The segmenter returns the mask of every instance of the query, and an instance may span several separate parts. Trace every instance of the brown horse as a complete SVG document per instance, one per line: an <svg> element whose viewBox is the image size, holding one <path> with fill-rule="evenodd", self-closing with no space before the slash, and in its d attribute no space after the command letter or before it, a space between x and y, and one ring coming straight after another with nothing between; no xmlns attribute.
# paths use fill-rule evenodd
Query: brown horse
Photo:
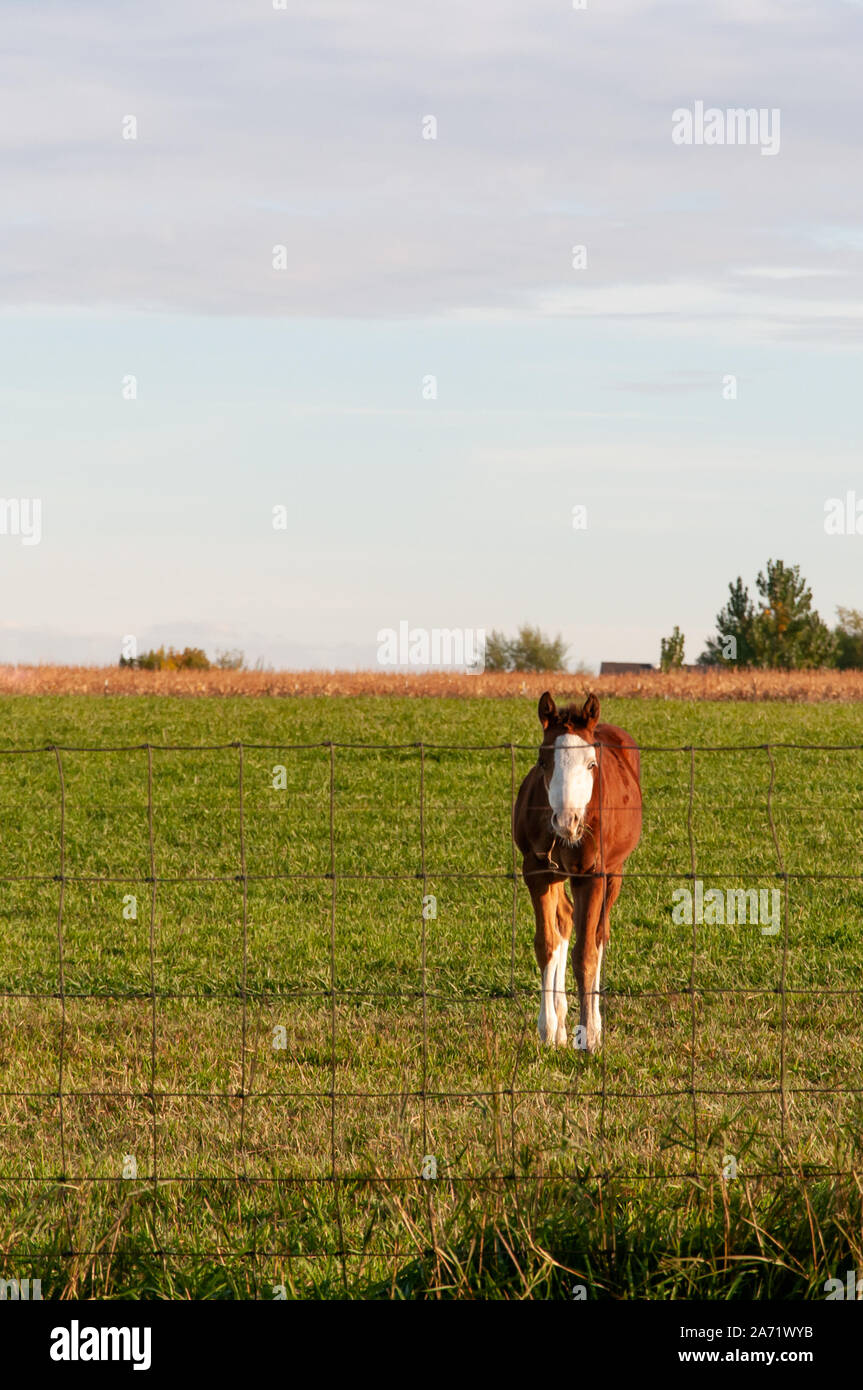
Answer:
<svg viewBox="0 0 863 1390"><path fill-rule="evenodd" d="M591 694L580 711L576 706L558 710L549 692L540 697L538 712L544 735L537 763L523 780L514 806L513 837L523 857L522 872L532 898L536 918L535 951L543 982L538 1027L542 1042L566 1044L566 963L570 937L575 924L574 967L579 992L580 1018L574 1045L594 1053L600 1044L602 1024L599 1005L600 978L604 948L609 938L609 914L621 890L624 863L639 841L642 823L639 750L629 735L613 725L599 723L599 700ZM567 878L571 884L572 903L565 890Z"/></svg>

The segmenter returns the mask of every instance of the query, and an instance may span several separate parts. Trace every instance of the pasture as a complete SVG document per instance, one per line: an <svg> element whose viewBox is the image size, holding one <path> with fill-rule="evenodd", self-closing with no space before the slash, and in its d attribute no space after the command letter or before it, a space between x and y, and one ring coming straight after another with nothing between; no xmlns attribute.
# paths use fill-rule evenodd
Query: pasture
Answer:
<svg viewBox="0 0 863 1390"><path fill-rule="evenodd" d="M0 754L0 1238L7 1277L41 1276L44 1296L172 1297L373 1296L565 1296L579 1278L595 1296L811 1296L840 1267L863 1267L861 1204L863 917L863 751L644 751L644 830L614 912L603 977L604 1043L598 1056L537 1045L539 978L533 954L533 915L510 838L511 797L537 755L536 699L20 697L2 698L2 748L44 751ZM603 699L602 714L646 746L863 743L859 705ZM708 888L781 889L781 928L673 921L674 892L696 877Z"/></svg>

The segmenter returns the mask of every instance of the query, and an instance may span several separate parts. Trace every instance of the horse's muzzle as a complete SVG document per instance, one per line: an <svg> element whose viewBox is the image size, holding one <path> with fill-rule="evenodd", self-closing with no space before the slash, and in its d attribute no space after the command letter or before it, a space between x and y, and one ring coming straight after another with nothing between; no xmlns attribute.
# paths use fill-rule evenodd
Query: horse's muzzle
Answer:
<svg viewBox="0 0 863 1390"><path fill-rule="evenodd" d="M552 828L557 837L567 844L574 846L581 841L584 829L584 816L565 812L552 815Z"/></svg>

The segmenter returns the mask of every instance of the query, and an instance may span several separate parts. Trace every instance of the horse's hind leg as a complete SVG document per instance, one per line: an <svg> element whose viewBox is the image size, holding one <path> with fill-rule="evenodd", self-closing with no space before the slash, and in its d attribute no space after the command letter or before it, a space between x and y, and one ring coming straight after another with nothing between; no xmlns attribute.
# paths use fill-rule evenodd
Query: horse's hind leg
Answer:
<svg viewBox="0 0 863 1390"><path fill-rule="evenodd" d="M605 949L610 935L610 912L620 893L622 886L622 876L608 877L603 907L597 929L597 961L591 998L594 1032L599 1043L602 1033L602 1019L600 1009L601 985L601 974Z"/></svg>
<svg viewBox="0 0 863 1390"><path fill-rule="evenodd" d="M608 876L605 880L600 876L573 883L573 894L576 906L576 939L573 953L574 967L579 990L580 1018L577 1045L592 1054L599 1049L602 1033L602 1020L600 1006L601 973L605 946L610 934L610 911L620 892L622 884L621 876Z"/></svg>
<svg viewBox="0 0 863 1390"><path fill-rule="evenodd" d="M565 883L561 882L558 886L557 915L557 928L560 938L560 945L558 949L554 988L554 1002L557 1022L556 1043L564 1046L567 1041L566 1023L567 1009L566 984L566 971L569 943L573 926L573 909L565 890Z"/></svg>

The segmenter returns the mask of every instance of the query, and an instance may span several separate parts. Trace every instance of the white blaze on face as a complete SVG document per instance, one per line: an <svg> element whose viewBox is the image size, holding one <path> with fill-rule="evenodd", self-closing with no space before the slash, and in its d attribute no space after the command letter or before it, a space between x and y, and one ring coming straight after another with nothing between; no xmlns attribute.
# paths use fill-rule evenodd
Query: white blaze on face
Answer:
<svg viewBox="0 0 863 1390"><path fill-rule="evenodd" d="M554 769L548 789L548 797L552 812L552 824L555 831L566 841L577 842L581 837L585 812L593 791L594 774L592 770L596 763L596 749L576 734L562 734L555 740Z"/></svg>

